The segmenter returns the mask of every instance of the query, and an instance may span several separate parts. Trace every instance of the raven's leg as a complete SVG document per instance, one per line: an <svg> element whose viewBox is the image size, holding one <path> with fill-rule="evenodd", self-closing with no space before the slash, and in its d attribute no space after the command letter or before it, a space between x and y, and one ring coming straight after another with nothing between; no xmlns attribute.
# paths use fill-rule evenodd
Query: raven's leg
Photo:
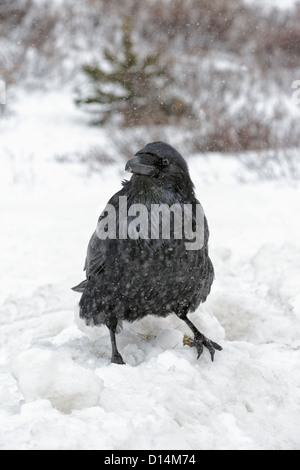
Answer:
<svg viewBox="0 0 300 470"><path fill-rule="evenodd" d="M198 354L197 360L201 355L205 346L209 351L211 356L211 360L214 361L215 350L222 350L221 346L205 337L195 326L189 319L187 316L187 311L175 314L186 323L192 331L194 335L194 339L189 346L196 347Z"/></svg>
<svg viewBox="0 0 300 470"><path fill-rule="evenodd" d="M111 341L112 353L111 363L120 364L125 364L122 357L117 348L116 341L117 320L113 321L110 321L108 325L106 326L109 328Z"/></svg>

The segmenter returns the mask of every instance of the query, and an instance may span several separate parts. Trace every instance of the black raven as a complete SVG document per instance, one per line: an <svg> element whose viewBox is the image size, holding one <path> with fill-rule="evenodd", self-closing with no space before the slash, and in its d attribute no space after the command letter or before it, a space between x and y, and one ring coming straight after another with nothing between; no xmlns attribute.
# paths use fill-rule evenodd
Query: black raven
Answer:
<svg viewBox="0 0 300 470"><path fill-rule="evenodd" d="M222 350L221 346L203 336L187 316L188 312L193 312L209 295L214 278L214 269L208 254L209 229L203 212L197 212L197 208L202 207L196 198L186 161L174 148L163 142L154 142L147 145L128 161L125 169L133 174L129 182L124 180L122 189L112 197L99 219L97 228L89 242L85 266L87 279L72 290L83 293L80 302L80 316L89 325L106 325L110 331L113 363L124 364L123 359L116 346L116 332L120 329L123 320L131 322L140 319L149 314L164 317L173 313L186 322L195 337L190 345L197 347L198 359L206 346L213 361L215 350ZM197 233L197 226L202 237L202 243L193 245L192 241ZM163 220L161 208L171 208L168 217ZM188 236L185 225L191 222L192 228ZM183 209L176 220L174 208ZM160 218L154 219L152 212L156 208ZM196 219L199 214L200 222Z"/></svg>

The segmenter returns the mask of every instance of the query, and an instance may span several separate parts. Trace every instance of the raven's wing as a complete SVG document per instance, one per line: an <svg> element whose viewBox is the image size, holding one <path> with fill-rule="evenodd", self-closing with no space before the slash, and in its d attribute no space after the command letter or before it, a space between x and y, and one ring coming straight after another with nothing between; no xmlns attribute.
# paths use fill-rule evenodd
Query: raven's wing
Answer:
<svg viewBox="0 0 300 470"><path fill-rule="evenodd" d="M97 235L96 230L92 236L89 243L87 251L87 256L86 258L84 270L86 270L87 279L94 275L99 273L104 270L105 266L106 253L108 242L107 244L107 240L101 240Z"/></svg>
<svg viewBox="0 0 300 470"><path fill-rule="evenodd" d="M83 293L88 284L89 280L95 275L101 272L105 269L106 256L109 244L108 238L103 240L98 237L96 230L92 236L89 242L87 250L87 254L84 267L84 271L86 271L86 275L87 279L82 282L78 285L71 289L77 292ZM118 197L122 194L123 190L120 191L120 192L114 195L108 203L114 206L118 213ZM105 213L105 208L100 216L98 222L103 218Z"/></svg>
<svg viewBox="0 0 300 470"><path fill-rule="evenodd" d="M98 238L96 231L95 231L92 236L88 245L87 254L84 267L84 271L86 271L86 279L78 285L72 288L75 292L83 293L88 284L89 280L96 274L104 270L105 266L106 253L107 247L107 240L102 240Z"/></svg>
<svg viewBox="0 0 300 470"><path fill-rule="evenodd" d="M84 270L86 270L87 278L88 280L93 276L102 272L105 268L105 264L108 250L109 252L112 248L112 240L108 238L104 239L99 238L96 230L93 234L88 245L87 254ZM119 216L119 197L125 194L127 189L123 188L110 199L106 207L98 219L98 223L106 217L107 209L108 206L112 206L115 210L116 220L115 218L116 228L116 238L118 233L119 227Z"/></svg>

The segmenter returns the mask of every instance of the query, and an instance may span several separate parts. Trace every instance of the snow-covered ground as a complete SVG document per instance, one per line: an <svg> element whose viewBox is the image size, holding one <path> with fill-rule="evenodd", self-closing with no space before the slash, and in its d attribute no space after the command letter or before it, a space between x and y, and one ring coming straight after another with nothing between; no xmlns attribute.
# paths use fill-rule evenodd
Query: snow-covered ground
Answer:
<svg viewBox="0 0 300 470"><path fill-rule="evenodd" d="M109 145L109 135L102 130L86 127L83 115L74 108L68 92L46 94L38 93L21 96L14 106L15 114L0 121L1 270L0 279L0 449L298 449L300 445L300 251L299 186L285 181L261 182L249 177L237 159L218 155L195 156L189 160L191 174L208 218L211 232L210 249L216 272L216 281L208 301L191 317L207 336L222 344L224 351L216 354L215 362L211 363L208 351L197 362L195 351L181 343L187 327L174 316L163 319L149 318L125 327L117 341L127 366L110 365L110 342L107 328L89 329L78 320L78 295L69 289L84 278L82 270L86 247L99 215L109 198L120 186L120 180L126 176L122 159L99 170L99 174L88 175L83 165L57 163L55 156L71 152L84 151L95 145Z"/></svg>
<svg viewBox="0 0 300 470"><path fill-rule="evenodd" d="M259 8L270 9L275 8L284 10L293 8L298 1L299 0L264 0L266 1L262 2L259 0L243 0L246 5L251 5L261 7Z"/></svg>

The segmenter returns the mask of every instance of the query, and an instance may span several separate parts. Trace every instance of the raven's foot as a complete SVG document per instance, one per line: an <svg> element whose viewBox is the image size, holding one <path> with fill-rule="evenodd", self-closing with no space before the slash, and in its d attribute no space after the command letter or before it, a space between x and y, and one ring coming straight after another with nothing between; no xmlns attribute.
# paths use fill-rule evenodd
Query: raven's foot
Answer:
<svg viewBox="0 0 300 470"><path fill-rule="evenodd" d="M125 364L122 357L117 348L116 342L116 338L115 334L116 324L114 325L114 329L110 329L111 344L112 348L112 352L111 363L113 363L121 365Z"/></svg>
<svg viewBox="0 0 300 470"><path fill-rule="evenodd" d="M203 352L204 346L208 349L211 356L212 363L214 361L214 357L216 349L217 350L221 352L223 348L221 346L205 337L201 332L200 334L200 332L195 335L194 339L192 339L185 335L183 340L183 344L192 347L196 347L198 354L197 359L199 359Z"/></svg>
<svg viewBox="0 0 300 470"><path fill-rule="evenodd" d="M120 353L117 352L113 354L111 359L111 363L122 365L125 365L125 363Z"/></svg>

